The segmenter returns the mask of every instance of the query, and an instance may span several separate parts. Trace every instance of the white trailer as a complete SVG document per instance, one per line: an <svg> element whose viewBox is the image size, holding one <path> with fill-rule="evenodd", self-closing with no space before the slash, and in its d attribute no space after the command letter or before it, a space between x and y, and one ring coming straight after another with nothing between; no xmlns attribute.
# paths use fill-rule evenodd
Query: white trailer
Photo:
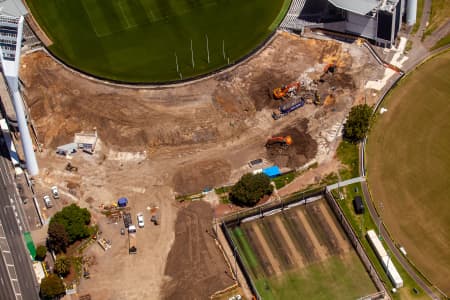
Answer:
<svg viewBox="0 0 450 300"><path fill-rule="evenodd" d="M391 259L391 258L386 251L382 243L378 237L374 230L369 230L366 234L369 243L374 250L381 263L393 285L395 288L399 288L403 286L403 281L401 277Z"/></svg>

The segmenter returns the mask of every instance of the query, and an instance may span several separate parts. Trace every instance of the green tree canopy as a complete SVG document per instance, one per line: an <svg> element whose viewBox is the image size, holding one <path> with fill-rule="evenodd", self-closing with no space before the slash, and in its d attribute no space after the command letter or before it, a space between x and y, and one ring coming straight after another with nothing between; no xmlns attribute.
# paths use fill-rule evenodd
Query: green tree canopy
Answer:
<svg viewBox="0 0 450 300"><path fill-rule="evenodd" d="M67 233L63 225L59 223L55 222L50 222L48 230L47 245L48 248L56 253L65 252L67 247L69 244L69 238Z"/></svg>
<svg viewBox="0 0 450 300"><path fill-rule="evenodd" d="M65 287L63 282L61 278L60 278L55 274L49 274L49 276L45 278L41 281L40 288L40 294L43 299L50 299L48 300L58 299L65 295Z"/></svg>
<svg viewBox="0 0 450 300"><path fill-rule="evenodd" d="M233 202L247 206L252 206L256 204L264 195L269 195L273 192L273 187L268 176L262 173L254 175L254 174L249 173L242 176L241 178L233 187L230 194L230 198Z"/></svg>
<svg viewBox="0 0 450 300"><path fill-rule="evenodd" d="M56 223L62 224L68 235L69 240L69 244L71 244L78 240L88 237L90 233L87 225L89 225L91 216L89 212L86 208L81 208L75 204L71 204L55 214L51 220L49 224Z"/></svg>
<svg viewBox="0 0 450 300"><path fill-rule="evenodd" d="M71 266L71 262L69 258L63 255L57 258L54 265L54 272L59 275L64 277L68 275L70 271Z"/></svg>
<svg viewBox="0 0 450 300"><path fill-rule="evenodd" d="M370 126L370 122L372 113L372 108L366 104L362 104L364 105L359 105L352 107L347 120L344 126L344 139L354 143L360 141L364 138L368 131Z"/></svg>
<svg viewBox="0 0 450 300"><path fill-rule="evenodd" d="M36 255L35 259L39 261L44 261L47 253L47 247L43 246L45 245L41 245L37 247L36 251Z"/></svg>

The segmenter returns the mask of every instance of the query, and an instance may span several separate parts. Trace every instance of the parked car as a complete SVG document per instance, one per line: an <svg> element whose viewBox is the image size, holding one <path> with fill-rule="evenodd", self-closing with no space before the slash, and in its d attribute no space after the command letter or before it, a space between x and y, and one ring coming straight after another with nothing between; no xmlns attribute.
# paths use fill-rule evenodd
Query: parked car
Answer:
<svg viewBox="0 0 450 300"><path fill-rule="evenodd" d="M45 205L47 208L51 208L53 205L51 199L48 195L46 195L43 197Z"/></svg>
<svg viewBox="0 0 450 300"><path fill-rule="evenodd" d="M59 199L60 195L59 197L59 192L57 186L52 186L51 189L53 198L55 199Z"/></svg>
<svg viewBox="0 0 450 300"><path fill-rule="evenodd" d="M141 213L137 215L138 226L141 228L145 227L144 226L144 218L143 213L142 215Z"/></svg>

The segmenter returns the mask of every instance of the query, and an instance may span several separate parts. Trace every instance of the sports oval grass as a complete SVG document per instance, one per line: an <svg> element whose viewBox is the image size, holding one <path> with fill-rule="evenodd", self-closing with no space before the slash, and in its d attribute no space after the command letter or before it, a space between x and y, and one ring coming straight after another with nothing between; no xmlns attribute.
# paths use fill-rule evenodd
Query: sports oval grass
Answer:
<svg viewBox="0 0 450 300"><path fill-rule="evenodd" d="M383 219L396 242L405 247L409 257L423 274L444 292L450 295L450 230L450 105L450 51L431 59L417 69L400 83L392 92L382 105L389 110L382 115L378 115L376 122L369 136L367 149L368 161L368 179L375 204L381 213Z"/></svg>
<svg viewBox="0 0 450 300"><path fill-rule="evenodd" d="M53 42L48 49L67 64L75 68L99 77L112 80L137 83L170 81L188 78L207 73L232 63L248 54L265 40L275 30L289 7L290 0L108 0L26 0L35 19Z"/></svg>

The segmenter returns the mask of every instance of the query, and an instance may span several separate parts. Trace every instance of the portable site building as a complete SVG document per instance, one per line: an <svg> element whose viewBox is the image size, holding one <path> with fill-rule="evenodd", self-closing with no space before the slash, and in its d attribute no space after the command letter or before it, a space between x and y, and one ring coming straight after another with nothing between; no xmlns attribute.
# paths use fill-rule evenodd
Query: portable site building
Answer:
<svg viewBox="0 0 450 300"><path fill-rule="evenodd" d="M355 196L353 200L353 206L356 214L363 214L365 210L364 204L361 196Z"/></svg>

